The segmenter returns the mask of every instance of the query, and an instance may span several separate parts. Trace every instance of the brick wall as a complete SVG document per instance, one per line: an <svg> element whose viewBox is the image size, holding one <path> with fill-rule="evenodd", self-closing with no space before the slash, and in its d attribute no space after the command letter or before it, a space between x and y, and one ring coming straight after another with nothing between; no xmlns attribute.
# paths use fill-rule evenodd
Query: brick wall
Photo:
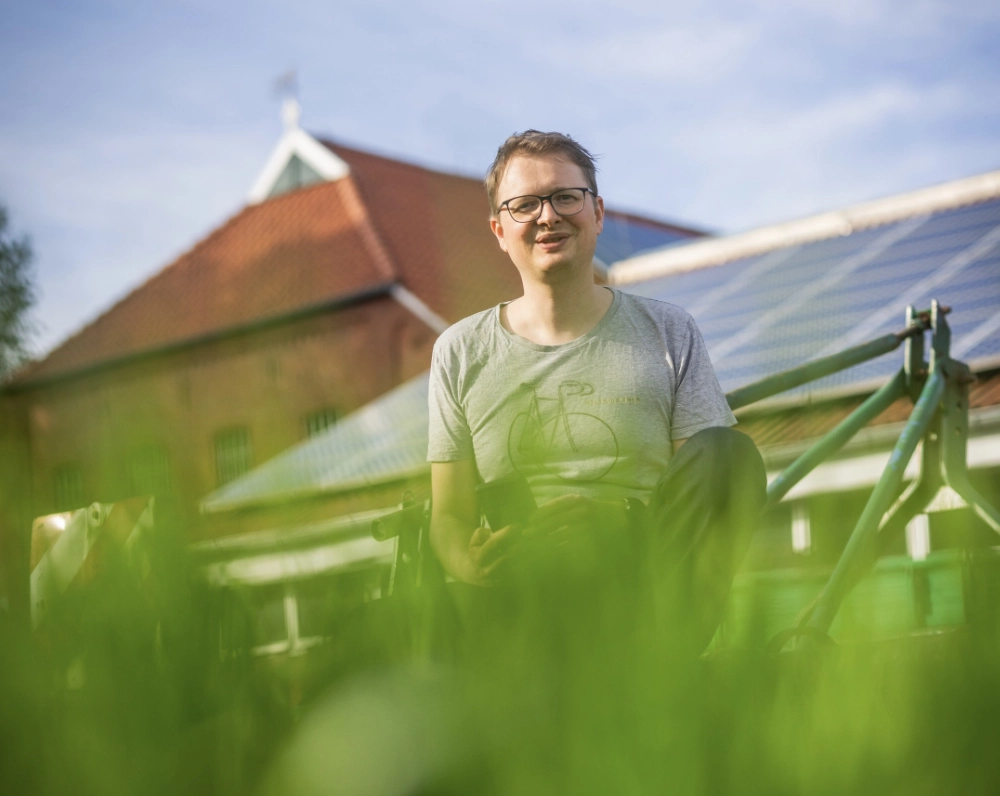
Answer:
<svg viewBox="0 0 1000 796"><path fill-rule="evenodd" d="M85 505L96 500L111 501L132 495L140 485L163 481L165 476L182 512L193 518L198 500L219 485L216 456L218 435L234 431L249 443L249 466L256 466L306 437L308 417L324 412L344 416L428 367L435 334L403 307L386 296L325 315L153 357L112 369L26 390L18 395L17 407L27 434L32 511L37 515L66 507L67 499Z"/></svg>

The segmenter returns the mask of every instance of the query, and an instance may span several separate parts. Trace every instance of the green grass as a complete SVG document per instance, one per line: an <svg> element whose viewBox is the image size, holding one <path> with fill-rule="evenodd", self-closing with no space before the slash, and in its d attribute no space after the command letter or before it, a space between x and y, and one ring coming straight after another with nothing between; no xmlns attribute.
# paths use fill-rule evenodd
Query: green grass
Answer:
<svg viewBox="0 0 1000 796"><path fill-rule="evenodd" d="M312 674L322 683L297 713L288 707L286 673L254 657L239 606L200 586L181 554L160 548L150 577L142 577L122 561L111 561L99 579L58 606L30 640L4 624L0 641L0 792L15 794L472 794L889 794L994 793L1000 785L996 756L1000 694L989 567L976 586L968 581L969 561L961 554L939 556L917 566L890 559L853 594L834 630L840 646L765 656L760 643L818 589L818 576L764 573L739 582L728 621L727 643L700 661L679 652L673 639L660 637L622 593L572 578L524 593L504 624L455 659L407 661L405 656L380 656L344 640L366 636L366 613L353 617L353 636L340 635L334 656Z"/></svg>

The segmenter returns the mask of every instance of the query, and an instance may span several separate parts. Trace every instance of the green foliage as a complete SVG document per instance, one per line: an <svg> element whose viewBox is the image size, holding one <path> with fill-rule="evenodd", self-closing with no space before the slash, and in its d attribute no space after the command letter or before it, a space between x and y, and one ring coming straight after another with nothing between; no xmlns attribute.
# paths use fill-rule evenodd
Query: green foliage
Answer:
<svg viewBox="0 0 1000 796"><path fill-rule="evenodd" d="M33 329L26 316L36 299L31 263L33 254L29 240L25 237L13 239L8 230L8 217L4 207L0 205L0 381L11 373L27 359L27 346Z"/></svg>
<svg viewBox="0 0 1000 796"><path fill-rule="evenodd" d="M678 648L675 635L658 633L630 592L594 575L595 560L580 560L542 580L531 573L511 592L454 594L465 630L459 650L426 658L371 654L362 636L391 636L419 613L411 602L378 601L352 617L356 629L332 628L344 655L315 673L326 684L297 709L286 700L306 660L255 656L240 605L205 585L178 545L179 528L161 526L146 539L149 567L139 567L109 550L99 576L85 588L70 592L29 641L0 625L0 792L24 794L381 794L501 795L547 794L882 794L995 793L1000 691L995 617L977 627L784 653L734 652L700 659Z"/></svg>
<svg viewBox="0 0 1000 796"><path fill-rule="evenodd" d="M826 647L801 648L778 655L743 650L699 659L678 645L678 637L645 620L628 593L593 575L593 561L584 561L577 571L523 584L505 595L477 593L461 608L467 645L449 665L411 667L365 667L352 677L341 677L324 697L314 701L269 768L262 794L386 793L510 795L548 794L829 794L996 793L997 778L992 750L1000 737L993 718L1000 700L995 633L986 627Z"/></svg>

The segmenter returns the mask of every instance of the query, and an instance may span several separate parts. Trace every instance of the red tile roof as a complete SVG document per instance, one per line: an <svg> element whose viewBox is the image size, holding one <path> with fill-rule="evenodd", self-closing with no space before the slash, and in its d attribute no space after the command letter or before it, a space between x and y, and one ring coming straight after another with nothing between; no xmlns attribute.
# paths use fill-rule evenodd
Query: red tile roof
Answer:
<svg viewBox="0 0 1000 796"><path fill-rule="evenodd" d="M349 176L287 193L246 207L199 243L17 377L18 383L30 382L279 315L391 281L401 282L450 323L521 293L517 271L497 245L488 225L489 206L480 180L435 171L331 143L322 142L351 167ZM679 228L631 215L634 219L675 231Z"/></svg>
<svg viewBox="0 0 1000 796"><path fill-rule="evenodd" d="M321 142L349 165L372 217L373 223L382 233L393 262L397 264L402 282L440 315L452 322L521 294L521 283L517 272L505 253L500 250L488 224L490 209L482 180L438 172L346 147L327 141ZM704 233L638 216L609 210L611 214L627 218L631 223L696 237Z"/></svg>
<svg viewBox="0 0 1000 796"><path fill-rule="evenodd" d="M394 268L379 245L352 179L319 184L247 207L69 339L19 378L30 380L143 351L289 311L334 296L350 293L395 278Z"/></svg>
<svg viewBox="0 0 1000 796"><path fill-rule="evenodd" d="M338 157L348 163L366 204L405 285L440 315L451 322L520 294L521 288L517 272L506 255L499 248L488 225L489 206L481 181L433 171L325 142Z"/></svg>

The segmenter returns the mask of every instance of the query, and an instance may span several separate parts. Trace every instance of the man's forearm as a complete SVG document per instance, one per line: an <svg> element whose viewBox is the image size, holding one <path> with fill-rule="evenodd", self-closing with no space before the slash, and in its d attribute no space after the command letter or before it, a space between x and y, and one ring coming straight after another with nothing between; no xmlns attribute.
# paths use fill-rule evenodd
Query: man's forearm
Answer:
<svg viewBox="0 0 1000 796"><path fill-rule="evenodd" d="M459 518L446 512L432 516L430 531L430 542L433 549L446 573L459 580L472 582L471 572L472 568L469 556L469 543L474 530Z"/></svg>

